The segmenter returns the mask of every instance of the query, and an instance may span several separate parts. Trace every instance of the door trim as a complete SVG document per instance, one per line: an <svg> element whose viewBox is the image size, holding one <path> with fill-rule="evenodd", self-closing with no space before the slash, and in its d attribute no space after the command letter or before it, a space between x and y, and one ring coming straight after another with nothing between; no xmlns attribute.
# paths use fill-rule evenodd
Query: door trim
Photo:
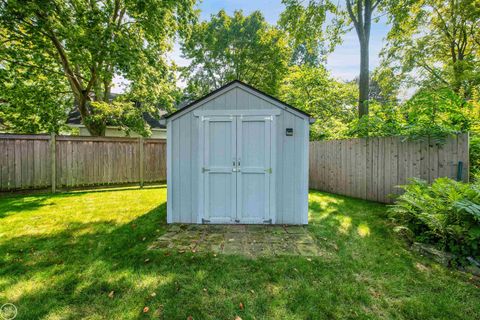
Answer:
<svg viewBox="0 0 480 320"><path fill-rule="evenodd" d="M241 171L237 172L237 218L241 224L262 224L271 219L272 214L271 203L271 193L272 185L270 181L273 175L272 160L273 155L272 152L272 128L273 116L257 116L241 116L237 118L237 158L238 160L242 159ZM243 124L251 121L256 122L262 122L265 142L265 150L266 162L260 167L254 167L246 168L245 166L243 144ZM265 198L264 200L263 217L251 218L241 216L244 212L242 205L243 205L243 194L244 174L248 174L249 169L251 174L262 174L264 179L263 193ZM268 173L267 169L272 169L272 172Z"/></svg>
<svg viewBox="0 0 480 320"><path fill-rule="evenodd" d="M199 182L197 187L198 193L198 206L197 223L202 225L205 218L205 176L202 172L202 168L204 164L205 150L205 124L209 117L223 117L227 116L231 118L240 117L246 114L241 110L236 110L239 112L233 117L232 112L220 110L207 110L200 112L198 110L199 118L199 138L198 136L199 149L198 166ZM277 165L276 161L277 137L277 132L276 125L277 119L275 115L279 115L281 112L270 112L278 110L247 110L250 116L256 116L269 117L270 125L270 162L272 170L272 174L270 175L269 200L270 204L269 217L271 224L276 224L276 187ZM256 222L250 222L244 219L243 224L259 224ZM236 224L235 221L222 224ZM238 144L238 137L236 137L237 141Z"/></svg>
<svg viewBox="0 0 480 320"><path fill-rule="evenodd" d="M201 197L203 201L203 214L202 218L205 219L211 223L226 224L233 223L236 218L236 196L237 192L236 173L234 169L234 165L229 164L236 158L236 146L237 136L236 127L237 120L235 117L223 116L216 116L208 118L202 119L203 124L203 144L202 149L203 155L201 158L201 176L202 180L201 190L203 190ZM233 159L227 161L227 166L216 167L212 167L209 158L209 151L210 146L209 141L210 122L223 122L231 124L231 130L232 134L230 138L232 153L231 158ZM223 217L211 218L211 212L206 208L209 204L205 202L209 199L210 188L208 187L211 175L217 173L230 174L231 192L230 196L231 206L229 210L229 215Z"/></svg>
<svg viewBox="0 0 480 320"><path fill-rule="evenodd" d="M247 109L243 110L197 110L193 111L194 116L200 117L203 116L268 116L272 115L277 116L281 114L281 110L275 109L263 109L251 110Z"/></svg>

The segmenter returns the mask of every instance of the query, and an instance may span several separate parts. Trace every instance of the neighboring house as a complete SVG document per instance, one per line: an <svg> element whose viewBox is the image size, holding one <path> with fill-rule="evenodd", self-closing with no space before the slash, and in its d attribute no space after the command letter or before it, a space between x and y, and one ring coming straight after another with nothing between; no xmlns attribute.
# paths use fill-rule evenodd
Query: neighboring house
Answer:
<svg viewBox="0 0 480 320"><path fill-rule="evenodd" d="M143 113L143 117L145 122L149 124L152 133L150 138L161 139L166 139L166 126L160 123L160 121L151 116L149 113ZM70 127L79 129L79 136L90 136L88 129L82 124L80 112L76 106L69 114L66 124ZM105 136L110 137L123 137L127 136L125 132L116 126L107 126L105 132ZM140 135L134 132L130 132L129 137L140 137ZM119 94L111 93L110 96L111 101ZM165 111L159 111L159 118L165 114Z"/></svg>

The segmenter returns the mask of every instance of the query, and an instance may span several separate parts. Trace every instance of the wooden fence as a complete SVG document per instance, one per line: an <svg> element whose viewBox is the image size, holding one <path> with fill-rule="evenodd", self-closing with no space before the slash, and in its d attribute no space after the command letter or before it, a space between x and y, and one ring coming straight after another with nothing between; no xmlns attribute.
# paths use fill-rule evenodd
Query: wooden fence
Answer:
<svg viewBox="0 0 480 320"><path fill-rule="evenodd" d="M443 144L436 144L426 139L422 141L406 141L401 137L388 137L361 139L322 141L310 142L309 163L310 161L309 176L310 188L333 193L387 203L393 202L393 195L401 193L401 189L395 187L406 183L408 178L417 177L430 182L439 177L459 178L464 181L469 181L469 153L468 134L462 134L447 138Z"/></svg>
<svg viewBox="0 0 480 320"><path fill-rule="evenodd" d="M162 139L125 138L109 137L91 137L43 135L13 135L1 134L0 139L0 191L11 190L49 188L54 189L86 186L116 184L121 184L157 182L166 180L166 141Z"/></svg>

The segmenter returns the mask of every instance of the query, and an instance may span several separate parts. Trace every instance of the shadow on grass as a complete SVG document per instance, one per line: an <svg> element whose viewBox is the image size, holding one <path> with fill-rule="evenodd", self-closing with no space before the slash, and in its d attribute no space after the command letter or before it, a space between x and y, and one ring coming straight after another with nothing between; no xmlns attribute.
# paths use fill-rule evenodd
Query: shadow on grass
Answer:
<svg viewBox="0 0 480 320"><path fill-rule="evenodd" d="M262 318L282 318L296 316L307 318L318 312L333 317L342 313L342 308L327 303L337 292L318 293L318 281L315 291L310 287L318 269L338 270L340 266L320 259L308 260L304 257L272 257L253 260L239 256L169 252L147 250L148 245L166 230L166 203L159 206L126 224L119 226L111 222L73 223L66 230L46 236L25 236L13 238L0 244L0 277L4 279L0 284L0 292L18 292L13 302L18 308L20 318L32 319L58 317L65 319L75 319L88 317L142 319L146 318L185 319L190 315L200 319L225 317L233 319L237 315L248 319L256 315ZM338 280L346 281L351 274L346 271L341 274L322 275L322 281L333 282ZM355 294L360 300L365 300L367 292L358 287ZM142 311L145 306L150 307L148 314ZM246 308L239 308L240 303L246 304Z"/></svg>
<svg viewBox="0 0 480 320"><path fill-rule="evenodd" d="M417 274L408 255L395 256L401 246L387 234L380 232L382 225L375 213L361 212L372 205L345 198L334 197L332 201L311 201L313 223L308 227L319 237L338 242L340 247L335 258L327 260L317 257L308 260L303 257L281 257L250 259L237 256L150 251L146 247L166 231L166 203L162 204L128 223L119 225L109 221L69 224L67 229L48 235L20 236L0 244L0 300L4 299L3 293L8 291L19 311L19 319L57 318L68 319L91 318L162 319L185 319L191 315L196 319L233 318L237 315L244 319L272 319L295 318L301 319L334 318L414 318L457 317L479 296L452 278ZM371 237L360 238L352 229L346 234L338 230L342 224L341 216L349 216L354 227L366 222L372 230ZM467 310L472 316L478 309L478 305ZM149 307L149 311L144 314L143 307ZM382 209L373 204L378 213ZM327 212L323 220L317 218ZM405 294L408 298L398 303Z"/></svg>

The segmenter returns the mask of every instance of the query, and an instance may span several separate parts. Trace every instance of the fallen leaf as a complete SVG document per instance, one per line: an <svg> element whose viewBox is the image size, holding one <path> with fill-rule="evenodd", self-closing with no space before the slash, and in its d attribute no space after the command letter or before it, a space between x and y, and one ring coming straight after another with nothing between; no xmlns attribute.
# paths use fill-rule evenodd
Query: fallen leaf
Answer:
<svg viewBox="0 0 480 320"><path fill-rule="evenodd" d="M188 320L193 320L193 317L192 316L188 316L187 319Z"/></svg>
<svg viewBox="0 0 480 320"><path fill-rule="evenodd" d="M147 306L143 308L143 312L146 313L149 311L149 306L148 308Z"/></svg>
<svg viewBox="0 0 480 320"><path fill-rule="evenodd" d="M239 306L240 310L244 310L244 307L243 303L240 303Z"/></svg>
<svg viewBox="0 0 480 320"><path fill-rule="evenodd" d="M113 298L114 296L114 291L111 291L108 295L109 298Z"/></svg>

